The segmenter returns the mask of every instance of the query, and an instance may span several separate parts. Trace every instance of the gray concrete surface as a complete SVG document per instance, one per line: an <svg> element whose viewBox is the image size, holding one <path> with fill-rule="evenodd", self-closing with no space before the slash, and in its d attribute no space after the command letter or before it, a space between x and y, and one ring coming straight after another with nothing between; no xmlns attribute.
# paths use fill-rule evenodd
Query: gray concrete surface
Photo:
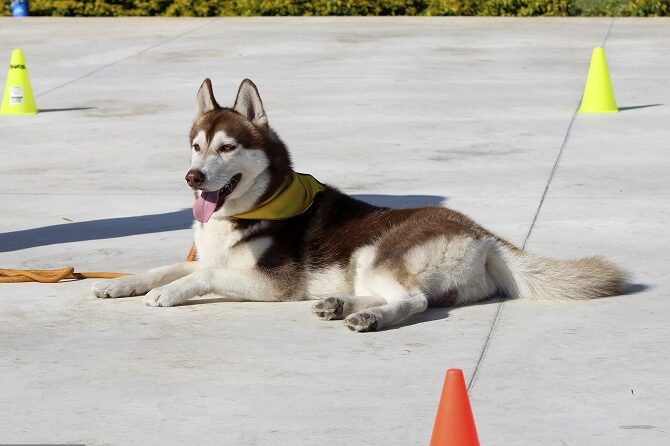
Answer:
<svg viewBox="0 0 670 446"><path fill-rule="evenodd" d="M0 59L16 47L24 49L41 113L34 117L0 117L0 267L58 267L71 264L82 270L137 271L182 259L190 246L189 213L192 198L182 179L187 163L187 137L196 91L204 76L212 77L219 101L230 104L239 81L246 76L258 83L272 123L292 149L297 168L371 201L405 205L444 203L466 213L512 241L542 255L571 258L599 253L611 257L634 273L635 294L590 302L493 302L461 308L432 310L398 328L370 334L352 334L338 322L324 323L310 316L310 303L230 303L206 298L178 308L148 308L137 298L97 301L88 292L91 282L0 285L0 443L85 443L91 445L303 445L318 444L427 445L445 369L464 368L482 445L670 445L668 282L668 141L670 137L670 21L661 19L320 18L252 19L16 19L0 18ZM605 43L621 114L573 116L585 81L591 49Z"/></svg>

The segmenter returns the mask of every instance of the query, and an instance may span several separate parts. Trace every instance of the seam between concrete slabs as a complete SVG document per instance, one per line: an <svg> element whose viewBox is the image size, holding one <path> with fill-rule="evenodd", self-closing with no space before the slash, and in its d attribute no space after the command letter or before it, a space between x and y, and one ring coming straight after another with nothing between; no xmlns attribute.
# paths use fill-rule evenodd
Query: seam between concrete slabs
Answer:
<svg viewBox="0 0 670 446"><path fill-rule="evenodd" d="M35 97L40 97L48 94L54 91L70 85L104 70L124 62L137 56L167 43L178 39L184 36L192 33L215 21L217 19L211 19L195 27L156 43L127 56L97 68L80 76L53 87L36 95Z"/></svg>
<svg viewBox="0 0 670 446"><path fill-rule="evenodd" d="M581 102L581 96L573 113L569 123L562 143L544 189L532 221L521 248L525 249L536 223L554 177L557 171L565 148L569 139L573 125L576 119ZM493 334L500 319L503 308L506 298L503 296L500 300L494 317L480 355L475 366L475 369L467 386L468 393L472 394L475 383L476 384L479 372L490 346ZM604 48L613 28L614 23L616 18L613 16L601 45Z"/></svg>

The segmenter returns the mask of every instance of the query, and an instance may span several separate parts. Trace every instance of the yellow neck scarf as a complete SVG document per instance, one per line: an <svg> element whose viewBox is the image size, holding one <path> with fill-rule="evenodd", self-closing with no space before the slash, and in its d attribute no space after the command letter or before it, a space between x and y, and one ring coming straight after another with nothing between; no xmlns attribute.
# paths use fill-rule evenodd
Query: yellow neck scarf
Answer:
<svg viewBox="0 0 670 446"><path fill-rule="evenodd" d="M273 220L281 220L290 218L304 213L312 204L317 194L325 189L324 185L310 175L293 172L284 184L268 199L259 205L256 209L246 212L234 215L233 218L244 219Z"/></svg>

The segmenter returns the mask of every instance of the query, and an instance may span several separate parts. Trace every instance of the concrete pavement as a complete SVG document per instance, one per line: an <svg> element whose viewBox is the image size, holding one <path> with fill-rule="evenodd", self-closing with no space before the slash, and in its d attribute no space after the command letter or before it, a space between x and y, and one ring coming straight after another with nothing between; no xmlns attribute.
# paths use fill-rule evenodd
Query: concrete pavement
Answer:
<svg viewBox="0 0 670 446"><path fill-rule="evenodd" d="M74 265L79 270L138 271L183 259L190 245L190 192L182 181L189 153L186 136L194 110L195 92L205 76L212 78L219 103L231 104L239 81L247 76L258 84L271 122L291 148L297 168L370 201L401 206L444 203L471 216L490 229L538 254L565 259L603 253L634 273L635 294L589 302L493 302L461 308L432 310L400 327L372 334L352 334L339 323L317 321L309 312L310 303L234 303L208 298L177 308L148 308L139 299L95 300L89 292L90 282L0 285L0 443L85 443L91 445L260 445L357 444L420 445L428 442L445 369L464 369L482 445L666 445L670 440L669 327L668 196L670 72L670 21L666 19L351 18L151 19L1 19L0 58L16 46L24 50L41 113L34 117L0 117L0 268L47 268ZM583 87L592 47L605 45L618 103L625 110L615 115L574 115Z"/></svg>

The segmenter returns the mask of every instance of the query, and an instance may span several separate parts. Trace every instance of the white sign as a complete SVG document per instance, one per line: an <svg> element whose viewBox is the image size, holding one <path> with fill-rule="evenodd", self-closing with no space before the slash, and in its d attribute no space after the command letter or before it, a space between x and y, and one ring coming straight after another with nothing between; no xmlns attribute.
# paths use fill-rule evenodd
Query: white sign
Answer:
<svg viewBox="0 0 670 446"><path fill-rule="evenodd" d="M9 103L12 105L19 105L23 103L23 90L21 86L13 86L8 90L10 90L9 95Z"/></svg>

